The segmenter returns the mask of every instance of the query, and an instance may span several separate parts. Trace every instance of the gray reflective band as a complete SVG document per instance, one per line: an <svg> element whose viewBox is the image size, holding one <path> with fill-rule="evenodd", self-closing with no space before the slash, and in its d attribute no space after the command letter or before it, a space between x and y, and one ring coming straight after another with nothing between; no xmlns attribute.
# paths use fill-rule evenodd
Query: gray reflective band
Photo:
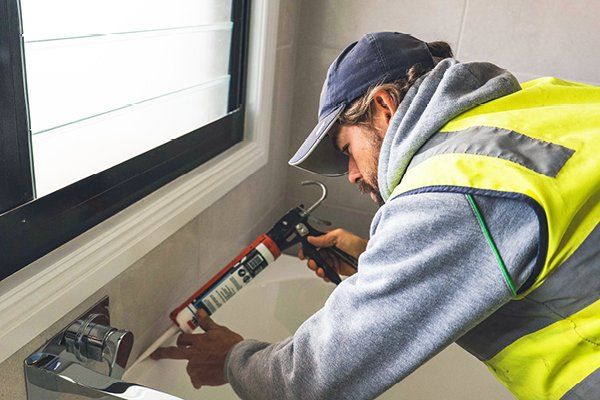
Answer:
<svg viewBox="0 0 600 400"><path fill-rule="evenodd" d="M477 126L460 131L452 132L440 132L431 137L413 158L407 169L412 168L434 155L454 153L474 154L500 158L519 164L531 170L554 178L575 151L560 145L535 139L513 131L495 127Z"/></svg>
<svg viewBox="0 0 600 400"><path fill-rule="evenodd" d="M459 345L483 361L489 360L507 346L523 336L535 332L579 311L600 299L600 245L600 225L597 225L571 257L554 271L541 286L522 300L511 301L502 307L470 331L457 341Z"/></svg>
<svg viewBox="0 0 600 400"><path fill-rule="evenodd" d="M600 398L600 369L598 369L589 375L583 380L576 385L565 394L560 400L581 400L596 399Z"/></svg>

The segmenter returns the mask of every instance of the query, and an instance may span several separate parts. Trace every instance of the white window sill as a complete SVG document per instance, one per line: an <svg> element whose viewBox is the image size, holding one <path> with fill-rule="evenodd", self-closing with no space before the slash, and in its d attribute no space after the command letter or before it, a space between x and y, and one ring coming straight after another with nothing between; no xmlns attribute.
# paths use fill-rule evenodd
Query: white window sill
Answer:
<svg viewBox="0 0 600 400"><path fill-rule="evenodd" d="M0 283L0 362L5 360L90 296L195 217L218 199L267 163L271 120L271 103L275 65L279 0L253 0L252 7L246 106L245 137L244 141L192 171L178 178L23 269Z"/></svg>

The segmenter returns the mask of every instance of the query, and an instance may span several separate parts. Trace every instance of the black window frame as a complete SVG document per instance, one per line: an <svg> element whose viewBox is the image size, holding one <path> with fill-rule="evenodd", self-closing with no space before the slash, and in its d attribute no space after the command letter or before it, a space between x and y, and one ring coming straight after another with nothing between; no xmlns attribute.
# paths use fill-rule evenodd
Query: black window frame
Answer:
<svg viewBox="0 0 600 400"><path fill-rule="evenodd" d="M190 171L243 140L244 136L245 95L250 15L250 0L232 0L232 32L229 71L231 75L227 116L99 173L88 177L35 200L28 116L22 29L19 0L0 0L0 281L11 275L185 173Z"/></svg>

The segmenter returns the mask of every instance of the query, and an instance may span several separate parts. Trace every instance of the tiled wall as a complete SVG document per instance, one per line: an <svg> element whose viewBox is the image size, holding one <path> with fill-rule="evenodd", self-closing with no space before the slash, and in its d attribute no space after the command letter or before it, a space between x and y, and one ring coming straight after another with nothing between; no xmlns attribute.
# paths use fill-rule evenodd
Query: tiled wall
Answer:
<svg viewBox="0 0 600 400"><path fill-rule="evenodd" d="M170 325L168 314L174 306L198 288L199 282L205 282L259 234L264 232L284 210L284 198L287 152L280 149L288 149L288 131L290 106L293 86L294 48L296 8L292 0L282 2L280 10L280 27L278 40L270 157L268 164L179 230L74 310L65 313L65 317L0 365L0 400L22 400L26 398L22 363L25 357L35 350L68 323L105 295L109 295L111 302L111 321L114 327L131 329L135 335L135 345L130 360L134 359Z"/></svg>
<svg viewBox="0 0 600 400"><path fill-rule="evenodd" d="M528 80L539 76L552 75L562 78L600 84L600 54L597 50L600 42L600 30L596 21L600 11L600 2L596 0L580 1L558 0L506 0L496 1L474 0L301 0L296 61L295 89L289 155L293 154L315 124L320 91L328 66L344 47L367 32L388 30L409 33L425 41L443 40L449 42L455 51L456 58L462 61L490 61L513 72L521 80ZM336 224L366 236L371 218L376 210L368 196L360 196L345 177L335 178L321 178L329 187L331 194L325 206L320 209L320 216L333 220ZM313 175L290 167L288 175L286 204L291 206L314 195L311 189L299 187L300 180L310 179Z"/></svg>

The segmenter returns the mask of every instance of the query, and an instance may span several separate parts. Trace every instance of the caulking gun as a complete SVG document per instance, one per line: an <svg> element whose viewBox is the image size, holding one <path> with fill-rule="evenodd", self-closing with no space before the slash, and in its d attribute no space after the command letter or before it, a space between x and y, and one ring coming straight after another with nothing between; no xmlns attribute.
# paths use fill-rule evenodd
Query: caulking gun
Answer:
<svg viewBox="0 0 600 400"><path fill-rule="evenodd" d="M329 266L318 249L307 241L307 236L318 236L324 233L314 228L310 223L318 223L329 225L331 223L316 218L310 215L325 199L327 195L327 189L323 183L316 181L304 181L301 185L316 185L321 188L322 194L318 201L311 206L305 209L302 204L290 210L265 234L260 235L250 246L245 249L226 266L181 305L171 312L170 317L181 330L190 333L198 326L196 315L199 309L204 309L210 316L220 307L254 278L260 272L281 255L282 251L296 244L301 243L304 254L315 261L324 271L327 278L337 285L342 281L335 270ZM326 249L350 265L357 269L357 260L352 256L334 246Z"/></svg>
<svg viewBox="0 0 600 400"><path fill-rule="evenodd" d="M340 277L327 263L317 248L308 242L307 236L318 236L324 233L314 228L310 223L318 223L329 225L331 223L316 218L310 215L325 199L327 195L327 188L319 181L304 181L301 185L318 185L322 191L321 198L311 206L305 209L302 204L290 210L265 234L260 235L250 246L245 249L226 266L182 304L170 313L170 317L175 324L170 328L145 351L130 368L146 359L150 355L167 340L181 331L191 333L199 326L196 313L203 308L210 316L234 295L246 285L260 272L281 255L282 251L300 242L305 255L314 260L324 271L329 280L337 284L341 282ZM358 260L336 247L330 247L326 250L334 253L342 260L356 269Z"/></svg>

